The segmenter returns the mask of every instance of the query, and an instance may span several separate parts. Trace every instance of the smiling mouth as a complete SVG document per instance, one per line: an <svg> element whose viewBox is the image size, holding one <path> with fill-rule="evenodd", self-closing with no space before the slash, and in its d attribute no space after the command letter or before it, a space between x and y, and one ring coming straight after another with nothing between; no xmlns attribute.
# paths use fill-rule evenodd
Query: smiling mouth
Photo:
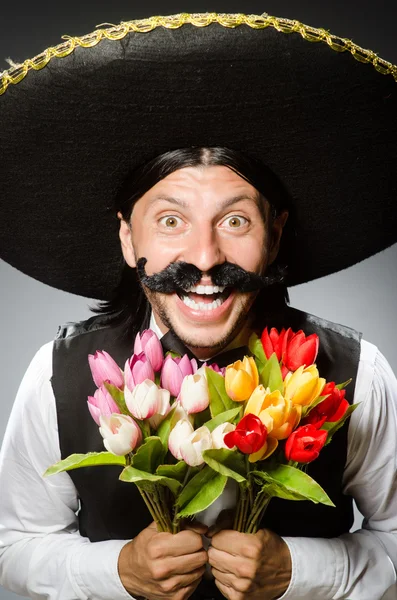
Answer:
<svg viewBox="0 0 397 600"><path fill-rule="evenodd" d="M214 310L222 305L230 295L233 288L229 287L208 285L197 285L185 290L178 292L178 296L186 306L194 310L206 312Z"/></svg>

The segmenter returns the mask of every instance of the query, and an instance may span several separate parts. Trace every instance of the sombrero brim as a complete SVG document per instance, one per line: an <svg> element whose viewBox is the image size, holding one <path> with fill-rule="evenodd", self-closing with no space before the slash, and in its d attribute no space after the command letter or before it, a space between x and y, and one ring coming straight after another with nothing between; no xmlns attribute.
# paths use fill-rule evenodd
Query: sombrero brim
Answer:
<svg viewBox="0 0 397 600"><path fill-rule="evenodd" d="M6 72L0 80L1 178L0 256L16 268L52 286L87 297L106 299L119 280L122 262L117 232L118 220L107 210L130 169L168 150L193 146L223 146L243 151L269 165L282 180L291 194L296 233L296 250L287 280L290 286L341 270L397 242L397 83L397 68L347 41L296 22L267 16L221 15L175 16L128 23L97 31L83 38L74 38L15 69Z"/></svg>

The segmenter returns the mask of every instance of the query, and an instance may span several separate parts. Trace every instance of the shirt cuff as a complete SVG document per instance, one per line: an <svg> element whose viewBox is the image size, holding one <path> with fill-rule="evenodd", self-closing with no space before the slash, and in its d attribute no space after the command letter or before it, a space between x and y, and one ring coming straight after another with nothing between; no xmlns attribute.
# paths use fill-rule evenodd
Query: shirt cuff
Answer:
<svg viewBox="0 0 397 600"><path fill-rule="evenodd" d="M97 600L134 600L124 587L120 579L118 571L118 560L121 549L131 540L108 540L110 541L97 542L84 544L80 549L71 556L69 567L70 571L70 578L78 598L83 599L91 598Z"/></svg>
<svg viewBox="0 0 397 600"><path fill-rule="evenodd" d="M292 564L292 574L290 584L284 595L278 600L307 600L308 596L312 600L331 600L343 581L345 566L347 559L346 550L342 541L335 538L331 539L294 537L283 537L290 551Z"/></svg>

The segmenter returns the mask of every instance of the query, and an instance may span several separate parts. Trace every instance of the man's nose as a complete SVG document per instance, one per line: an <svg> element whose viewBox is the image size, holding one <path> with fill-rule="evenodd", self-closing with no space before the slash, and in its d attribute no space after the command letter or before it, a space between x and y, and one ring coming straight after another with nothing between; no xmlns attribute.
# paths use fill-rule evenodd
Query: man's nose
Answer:
<svg viewBox="0 0 397 600"><path fill-rule="evenodd" d="M185 249L183 260L189 263L193 264L203 272L207 272L213 267L218 264L222 264L227 259L221 247L216 232L211 228L203 228L193 234L189 242L189 246Z"/></svg>

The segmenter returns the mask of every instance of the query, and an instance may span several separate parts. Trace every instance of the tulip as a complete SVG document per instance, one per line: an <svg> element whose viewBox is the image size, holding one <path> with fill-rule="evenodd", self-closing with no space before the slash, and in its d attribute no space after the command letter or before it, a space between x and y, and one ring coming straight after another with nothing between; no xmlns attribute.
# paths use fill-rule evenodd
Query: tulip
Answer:
<svg viewBox="0 0 397 600"><path fill-rule="evenodd" d="M145 353L141 352L140 354L135 354L130 358L126 360L124 374L126 388L131 391L135 388L136 385L146 380L154 381L155 375L151 364Z"/></svg>
<svg viewBox="0 0 397 600"><path fill-rule="evenodd" d="M100 416L109 416L115 413L120 413L119 408L109 392L103 384L102 386L95 391L94 396L88 396L88 408L92 417L98 426L100 425Z"/></svg>
<svg viewBox="0 0 397 600"><path fill-rule="evenodd" d="M349 407L349 403L345 398L345 390L340 390L335 386L335 382L329 382L324 387L322 391L322 396L329 396L311 410L304 420L302 424L313 424L318 430L326 422L338 422L344 415Z"/></svg>
<svg viewBox="0 0 397 600"><path fill-rule="evenodd" d="M169 450L174 457L178 460L182 460L181 447L182 443L184 443L194 431L193 426L188 419L183 419L178 421L171 431L169 437L168 442L168 446Z"/></svg>
<svg viewBox="0 0 397 600"><path fill-rule="evenodd" d="M204 463L202 452L212 448L212 440L211 433L206 426L202 426L190 434L180 446L180 452L183 460L190 466L198 466Z"/></svg>
<svg viewBox="0 0 397 600"><path fill-rule="evenodd" d="M140 334L138 333L135 339L134 348L134 354L138 355L144 352L151 364L155 372L160 371L164 360L161 343L154 331L149 329L144 331Z"/></svg>
<svg viewBox="0 0 397 600"><path fill-rule="evenodd" d="M259 374L255 362L253 358L245 356L243 361L237 361L226 367L225 382L226 393L235 401L246 401L250 396L259 383Z"/></svg>
<svg viewBox="0 0 397 600"><path fill-rule="evenodd" d="M210 398L209 397L209 393L208 384L205 375L197 373L193 375L188 375L183 379L180 392L178 399L182 407L183 407L187 414L197 413L203 411L208 407Z"/></svg>
<svg viewBox="0 0 397 600"><path fill-rule="evenodd" d="M163 419L167 416L171 409L170 400L170 395L169 391L159 388L160 396L157 407L157 412L153 416L148 419L150 425L152 429L157 430Z"/></svg>
<svg viewBox="0 0 397 600"><path fill-rule="evenodd" d="M141 430L132 418L126 415L118 414L119 415L104 416L100 415L100 426L99 431L103 438L105 448L113 454L121 456L129 453L134 450L137 445L141 442L142 438Z"/></svg>
<svg viewBox="0 0 397 600"><path fill-rule="evenodd" d="M98 351L93 355L89 354L88 359L93 379L99 389L104 382L108 382L120 389L122 389L124 385L124 380L122 371L112 357L105 351Z"/></svg>
<svg viewBox="0 0 397 600"><path fill-rule="evenodd" d="M197 372L204 368L208 368L221 375L224 377L226 369L225 367L219 367L217 363L213 363L207 364L207 362L204 362L200 368Z"/></svg>
<svg viewBox="0 0 397 600"><path fill-rule="evenodd" d="M127 387L125 390L125 401L128 409L134 417L141 420L143 419L152 417L160 412L169 402L169 391L167 390L161 389L152 381L148 379L136 385L132 392Z"/></svg>
<svg viewBox="0 0 397 600"><path fill-rule="evenodd" d="M193 366L187 355L185 355L181 358L172 358L170 354L165 358L161 373L161 387L168 389L172 396L176 397L179 395L182 383L185 376L193 374Z"/></svg>
<svg viewBox="0 0 397 600"><path fill-rule="evenodd" d="M317 356L319 345L319 338L317 334L306 336L302 330L300 330L288 341L283 358L283 365L290 371L296 371L301 366L307 367L313 364Z"/></svg>
<svg viewBox="0 0 397 600"><path fill-rule="evenodd" d="M258 416L267 429L268 436L280 440L287 438L298 424L301 416L301 406L295 405L290 400L283 397L278 389L271 393L269 388L265 389L261 384L254 391L246 405L244 413L245 415L250 413Z"/></svg>
<svg viewBox="0 0 397 600"><path fill-rule="evenodd" d="M286 459L300 463L307 463L311 462L317 458L327 439L327 431L319 430L314 425L306 425L300 427L293 432L287 440L285 448Z"/></svg>
<svg viewBox="0 0 397 600"><path fill-rule="evenodd" d="M232 432L236 429L236 425L226 422L216 427L212 432L212 447L216 449L229 448L226 444L224 440L224 436L228 433ZM232 446L234 447L230 449L236 449L236 446Z"/></svg>
<svg viewBox="0 0 397 600"><path fill-rule="evenodd" d="M272 328L269 334L267 326L262 333L261 338L263 349L267 359L269 359L273 353L276 353L277 358L279 362L283 359L289 339L294 335L291 329L286 330L283 328L279 334L278 330L276 328Z"/></svg>
<svg viewBox="0 0 397 600"><path fill-rule="evenodd" d="M301 366L293 373L288 373L284 383L285 387L284 394L285 398L292 401L294 405L309 406L316 399L320 396L325 384L325 379L319 377L318 371L315 365L310 366L305 368Z"/></svg>
<svg viewBox="0 0 397 600"><path fill-rule="evenodd" d="M266 428L258 417L252 414L248 414L243 417L237 425L234 431L227 433L224 437L224 441L227 447L230 448L237 446L238 449L245 454L250 454L255 453L262 448L266 441L267 435L267 430Z"/></svg>

